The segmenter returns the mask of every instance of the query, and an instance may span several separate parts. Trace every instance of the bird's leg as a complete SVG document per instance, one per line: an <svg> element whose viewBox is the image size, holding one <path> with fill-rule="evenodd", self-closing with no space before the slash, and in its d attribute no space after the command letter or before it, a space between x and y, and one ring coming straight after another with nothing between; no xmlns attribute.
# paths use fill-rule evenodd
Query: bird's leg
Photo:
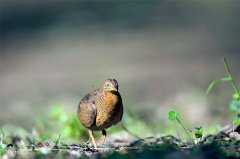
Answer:
<svg viewBox="0 0 240 159"><path fill-rule="evenodd" d="M107 133L105 129L102 130L102 135L104 136L103 143L104 144L105 144L107 135Z"/></svg>
<svg viewBox="0 0 240 159"><path fill-rule="evenodd" d="M92 130L88 130L89 134L90 137L95 148L97 148L97 145L93 135L93 131Z"/></svg>
<svg viewBox="0 0 240 159"><path fill-rule="evenodd" d="M91 142L91 138L92 137L88 136L88 140L85 142L88 144Z"/></svg>

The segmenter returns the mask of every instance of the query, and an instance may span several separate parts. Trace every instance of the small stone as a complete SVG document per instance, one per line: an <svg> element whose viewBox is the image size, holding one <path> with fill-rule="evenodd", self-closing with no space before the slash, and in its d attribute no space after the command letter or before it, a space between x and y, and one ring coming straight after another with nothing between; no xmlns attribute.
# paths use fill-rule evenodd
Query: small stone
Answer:
<svg viewBox="0 0 240 159"><path fill-rule="evenodd" d="M229 134L230 138L237 140L240 140L240 134L237 132L232 132Z"/></svg>
<svg viewBox="0 0 240 159"><path fill-rule="evenodd" d="M226 141L229 141L231 139L227 137L222 138Z"/></svg>

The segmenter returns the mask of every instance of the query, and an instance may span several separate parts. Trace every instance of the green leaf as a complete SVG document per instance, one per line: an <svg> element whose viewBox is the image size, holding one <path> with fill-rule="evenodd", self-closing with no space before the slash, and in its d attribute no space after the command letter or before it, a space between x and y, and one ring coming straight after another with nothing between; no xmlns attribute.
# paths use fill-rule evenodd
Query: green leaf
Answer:
<svg viewBox="0 0 240 159"><path fill-rule="evenodd" d="M170 121L174 121L181 116L180 115L178 112L174 111L169 111L168 114L168 118Z"/></svg>
<svg viewBox="0 0 240 159"><path fill-rule="evenodd" d="M232 100L229 107L231 111L236 113L240 113L240 101L238 100Z"/></svg>
<svg viewBox="0 0 240 159"><path fill-rule="evenodd" d="M207 94L208 94L212 91L216 84L217 84L221 81L217 80L213 80L209 85L207 90L206 93Z"/></svg>
<svg viewBox="0 0 240 159"><path fill-rule="evenodd" d="M231 76L227 76L220 79L222 82L227 82L232 81L232 77Z"/></svg>
<svg viewBox="0 0 240 159"><path fill-rule="evenodd" d="M203 128L201 127L196 127L194 130L194 134L196 138L202 138L203 134Z"/></svg>
<svg viewBox="0 0 240 159"><path fill-rule="evenodd" d="M238 118L240 117L236 118L233 120L233 124L236 126L239 126L240 124L240 118Z"/></svg>
<svg viewBox="0 0 240 159"><path fill-rule="evenodd" d="M60 136L59 134L57 138L54 142L56 146L59 145L61 138L61 133Z"/></svg>
<svg viewBox="0 0 240 159"><path fill-rule="evenodd" d="M0 156L3 156L6 152L6 145L2 143L0 145Z"/></svg>
<svg viewBox="0 0 240 159"><path fill-rule="evenodd" d="M238 100L239 102L240 98L240 93L235 93L233 96L234 101L235 100Z"/></svg>
<svg viewBox="0 0 240 159"><path fill-rule="evenodd" d="M218 83L223 82L228 82L232 81L232 77L229 75L225 77L224 77L219 80L214 80L210 83L206 92L206 94L209 94Z"/></svg>

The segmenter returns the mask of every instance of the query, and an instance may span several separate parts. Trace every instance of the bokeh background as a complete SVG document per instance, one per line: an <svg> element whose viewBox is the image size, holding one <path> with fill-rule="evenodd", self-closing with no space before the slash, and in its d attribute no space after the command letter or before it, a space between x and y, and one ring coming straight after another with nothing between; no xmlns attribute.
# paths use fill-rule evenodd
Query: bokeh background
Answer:
<svg viewBox="0 0 240 159"><path fill-rule="evenodd" d="M199 1L189 0L118 0L70 0L66 1L48 0L43 1L27 0L0 0L0 7L0 124L4 125L9 123L29 129L34 125L36 118L42 117L55 105L61 105L67 111L75 113L80 99L88 92L99 87L106 78L116 78L119 82L121 91L124 101L125 111L130 113L149 126L163 128L167 125L167 112L172 109L177 110L184 116L185 122L191 125L212 125L216 124L223 125L228 123L230 114L228 108L229 102L231 98L232 88L225 84L218 86L210 95L206 96L206 90L210 81L221 77L225 75L222 58L227 57L231 62L233 72L239 82L240 76L239 68L240 64L240 23L239 19L240 11L240 3L236 0L203 0Z"/></svg>

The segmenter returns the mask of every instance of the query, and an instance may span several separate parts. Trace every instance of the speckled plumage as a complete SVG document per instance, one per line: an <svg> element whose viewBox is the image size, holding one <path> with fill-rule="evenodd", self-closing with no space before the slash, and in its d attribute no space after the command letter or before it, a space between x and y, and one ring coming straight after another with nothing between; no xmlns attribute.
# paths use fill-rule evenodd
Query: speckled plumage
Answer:
<svg viewBox="0 0 240 159"><path fill-rule="evenodd" d="M116 80L114 79L110 79L106 80L103 87L92 92L86 95L80 102L77 113L79 119L83 126L92 131L102 130L103 131L108 128L115 124L116 124L121 121L123 113L123 109L122 100L120 93L118 91L118 84Z"/></svg>
<svg viewBox="0 0 240 159"><path fill-rule="evenodd" d="M78 108L78 116L81 123L87 128L93 130L100 130L105 129L115 124L116 124L121 120L123 112L122 100L120 95L118 92L114 93L110 92L103 92L102 89L98 89L86 95L81 101Z"/></svg>

